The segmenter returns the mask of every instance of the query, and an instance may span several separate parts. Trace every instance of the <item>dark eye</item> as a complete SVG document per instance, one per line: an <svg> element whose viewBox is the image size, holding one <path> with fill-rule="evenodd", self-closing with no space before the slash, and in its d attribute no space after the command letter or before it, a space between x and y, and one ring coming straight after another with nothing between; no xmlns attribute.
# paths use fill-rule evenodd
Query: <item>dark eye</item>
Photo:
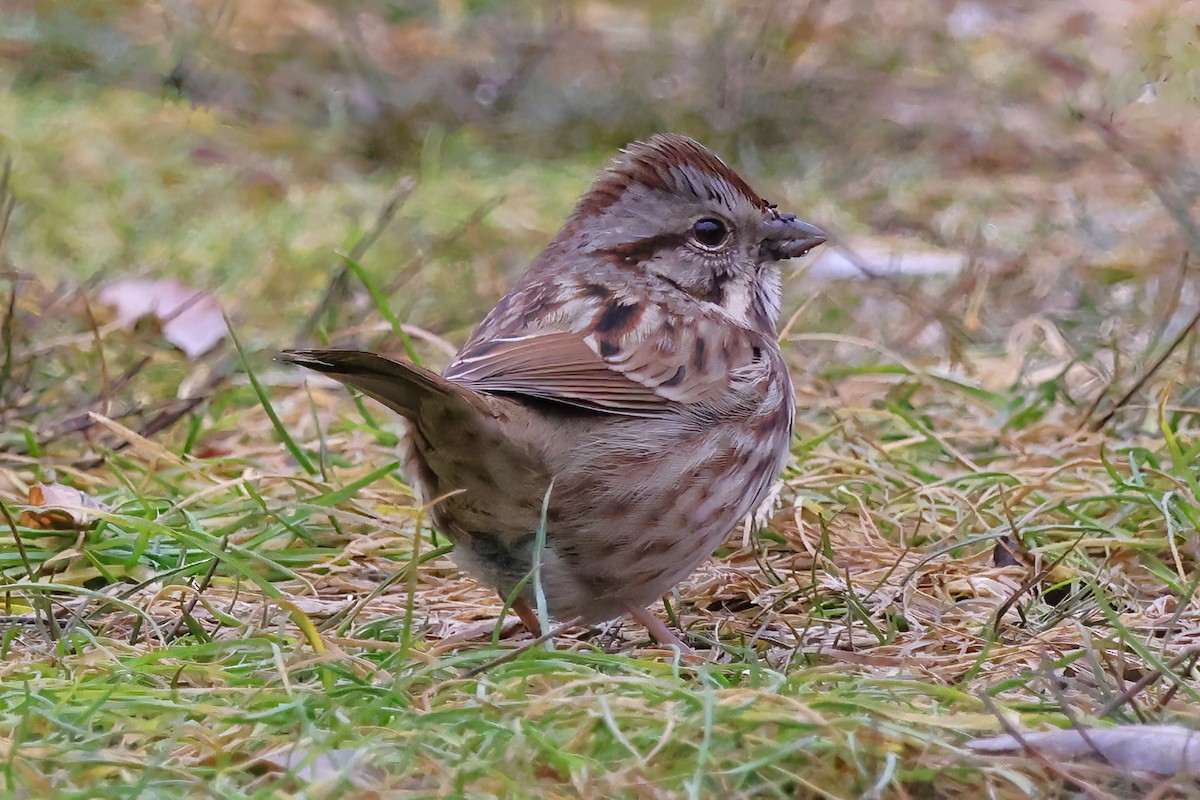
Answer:
<svg viewBox="0 0 1200 800"><path fill-rule="evenodd" d="M705 218L698 221L693 225L692 233L696 241L706 247L716 247L723 243L727 237L729 232L725 223L720 220L712 218Z"/></svg>

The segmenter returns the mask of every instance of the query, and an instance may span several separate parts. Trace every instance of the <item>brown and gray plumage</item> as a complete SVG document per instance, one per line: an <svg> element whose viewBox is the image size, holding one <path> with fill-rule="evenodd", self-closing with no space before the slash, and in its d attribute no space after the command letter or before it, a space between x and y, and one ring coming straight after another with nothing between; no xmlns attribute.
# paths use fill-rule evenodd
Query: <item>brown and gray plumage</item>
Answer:
<svg viewBox="0 0 1200 800"><path fill-rule="evenodd" d="M662 135L628 146L582 198L564 227L514 287L490 312L443 375L365 352L329 350L288 351L284 359L320 371L380 401L410 421L406 452L409 476L425 500L442 499L431 508L432 523L455 543L455 562L505 597L530 573L544 499L551 484L541 576L550 616L593 623L629 613L662 641L681 643L646 607L691 573L742 520L762 505L787 457L793 417L793 389L775 337L780 301L779 260L799 256L826 240L822 231L768 205L742 178L702 145L682 136ZM514 606L527 626L536 629L533 588L528 583Z"/></svg>

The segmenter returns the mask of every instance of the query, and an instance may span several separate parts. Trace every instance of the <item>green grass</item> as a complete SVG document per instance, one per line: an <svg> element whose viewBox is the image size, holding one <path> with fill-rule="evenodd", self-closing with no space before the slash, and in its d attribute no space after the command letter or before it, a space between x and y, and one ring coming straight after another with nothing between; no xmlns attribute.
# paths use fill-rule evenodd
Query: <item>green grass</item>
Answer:
<svg viewBox="0 0 1200 800"><path fill-rule="evenodd" d="M836 148L816 171L788 181L770 168L788 158L768 152L745 172L781 203L872 247L927 218L927 238L967 253L994 224L1007 238L986 252L993 265L950 278L824 283L791 273L785 319L811 297L784 343L799 392L796 434L779 512L745 541L739 531L669 603L693 638L711 643L707 664L677 663L630 622L573 632L545 647L499 635L500 600L457 573L397 470L397 424L387 412L270 361L270 353L295 344L333 274L345 268L347 290L313 338L414 354L435 368L447 359L435 336L457 343L556 228L609 151L597 145L565 160L510 153L473 129L431 134L411 164L373 169L343 152L343 132L282 124L251 126L140 91L63 80L0 93L0 127L17 205L0 253L0 323L16 293L0 391L0 497L13 522L0 521L0 797L514 796L852 797L1059 796L1089 781L1117 795L1141 796L1156 782L1094 765L1049 766L1029 757L985 758L963 747L970 737L1021 728L1166 720L1196 725L1197 545L1200 508L1192 336L1103 431L1089 431L1086 410L1100 383L1114 382L1095 419L1164 345L1172 301L1179 239L1144 238L1143 263L1099 285L1110 256L1089 250L1095 226L1084 201L1072 218L1058 205L1060 173L988 174L926 152L897 153L886 174L840 182ZM99 286L128 275L173 276L214 293L238 337L191 364L151 324L118 331L95 299ZM1150 194L1120 163L1097 156L1092 169L1067 178L1071 191L1144 213ZM30 514L29 491L37 482L70 485L99 503L87 525L52 530ZM992 557L1000 541L1014 542L1022 563L996 567ZM1028 220L1024 200L1062 213ZM1157 211L1144 230L1174 229Z"/></svg>

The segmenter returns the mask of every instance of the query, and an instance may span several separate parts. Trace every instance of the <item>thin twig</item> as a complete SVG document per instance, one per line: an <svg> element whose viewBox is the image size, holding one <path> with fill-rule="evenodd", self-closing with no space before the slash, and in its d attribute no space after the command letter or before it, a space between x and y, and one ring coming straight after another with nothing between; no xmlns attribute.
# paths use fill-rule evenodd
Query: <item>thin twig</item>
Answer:
<svg viewBox="0 0 1200 800"><path fill-rule="evenodd" d="M992 630L999 631L1004 616L1014 603L1028 590L1039 583L1047 576L1069 555L1073 552L1085 536L1086 532L1075 539L1056 559L1028 578L999 606L992 620Z"/></svg>
<svg viewBox="0 0 1200 800"><path fill-rule="evenodd" d="M13 353L13 331L18 278L12 277L12 288L5 317L0 329L0 338L4 343L4 362L0 369L0 397L2 397L12 371ZM11 158L6 158L0 180L0 252L2 252L16 202L9 188L11 173Z"/></svg>
<svg viewBox="0 0 1200 800"><path fill-rule="evenodd" d="M2 246L6 238L11 218L16 204L15 197L11 194L10 185L12 162L11 157L6 157L3 170L0 176L0 246Z"/></svg>
<svg viewBox="0 0 1200 800"><path fill-rule="evenodd" d="M15 309L18 290L18 281L13 279L4 320L0 327L0 338L3 342L4 352L4 359L3 364L0 368L0 398L2 398L12 373L13 363L13 333L15 314Z"/></svg>
<svg viewBox="0 0 1200 800"><path fill-rule="evenodd" d="M1091 431L1096 432L1102 430L1113 417L1132 399L1184 341L1200 322L1200 311L1198 311L1168 346L1158 359L1154 362L1106 413L1103 417L1091 425Z"/></svg>
<svg viewBox="0 0 1200 800"><path fill-rule="evenodd" d="M0 500L0 510L9 527L27 577L31 583L36 582L37 576L18 530L16 522L5 503ZM46 617L44 632L52 641L57 641L61 635L61 630L55 617L49 601L39 593L30 598L35 610L44 613ZM44 627L40 617L35 614L39 627Z"/></svg>
<svg viewBox="0 0 1200 800"><path fill-rule="evenodd" d="M1180 687L1180 683L1174 682L1167 690L1160 699L1157 705L1157 710L1161 711L1167 706L1178 691ZM1185 675L1194 670L1198 661L1200 661L1200 653L1193 653L1189 664L1181 671Z"/></svg>
<svg viewBox="0 0 1200 800"><path fill-rule="evenodd" d="M1143 361L1157 348L1166 332L1167 327L1178 311L1188 276L1189 252L1185 249L1181 255L1178 271L1178 280L1173 290L1168 293L1168 304L1161 317L1162 323L1144 352L1142 357ZM1116 383L1116 374L1110 379L1089 404L1076 430L1082 430L1091 420L1103 401ZM1115 344L1112 351L1117 352Z"/></svg>
<svg viewBox="0 0 1200 800"><path fill-rule="evenodd" d="M1058 677L1056 676L1043 646L1040 655L1041 667L1044 672L1049 690L1054 697L1062 714L1067 718L1072 728L1089 748L1106 764L1111 765L1111 761L1095 741L1087 727L1080 720L1065 693Z"/></svg>
<svg viewBox="0 0 1200 800"><path fill-rule="evenodd" d="M180 617L167 635L167 641L172 641L178 637L187 617L191 614L198 602L202 593L206 591L216 573L220 562L220 558L214 557L211 562L204 576L189 599L184 605L181 611ZM218 547L221 552L225 552L228 542L228 534L220 540Z"/></svg>
<svg viewBox="0 0 1200 800"><path fill-rule="evenodd" d="M1161 679L1166 674L1161 670L1155 670L1144 675L1133 684L1103 706L1097 714L1098 719L1106 717L1122 706L1130 702L1140 693ZM1164 664L1165 669L1172 669L1189 658L1200 654L1200 643L1188 647Z"/></svg>
<svg viewBox="0 0 1200 800"><path fill-rule="evenodd" d="M915 315L923 320L922 327L932 320L944 325L948 331L958 336L967 343L973 343L975 339L962 323L947 312L945 308L932 301L922 293L910 290L897 278L896 273L877 270L867 259L859 254L846 242L835 237L837 247L852 265L862 273L865 278L872 282L886 286L889 292L904 303ZM975 255L973 250L971 258Z"/></svg>
<svg viewBox="0 0 1200 800"><path fill-rule="evenodd" d="M378 240L415 189L418 184L412 178L406 177L400 181L396 188L381 209L371 229L359 239L348 255L351 261L358 262L370 247ZM309 341L320 322L343 298L347 290L350 273L350 267L345 258L341 258L334 274L328 283L320 301L317 306L304 322L297 333L297 341L301 343Z"/></svg>
<svg viewBox="0 0 1200 800"><path fill-rule="evenodd" d="M112 389L107 362L104 351L102 337L99 326L86 294L82 294L81 298L86 317L93 336L93 342L99 363L101 384L99 395L97 399L100 412L107 416L110 412L110 404L112 397Z"/></svg>
<svg viewBox="0 0 1200 800"><path fill-rule="evenodd" d="M1184 232L1191 250L1200 252L1200 226L1192 218L1190 212L1191 203L1185 198L1177 196L1178 189L1169 182L1169 178L1146 163L1144 157L1132 149L1128 138L1121 133L1112 122L1103 120L1096 114L1081 111L1080 116L1085 123L1099 134L1105 145L1142 176L1161 204Z"/></svg>
<svg viewBox="0 0 1200 800"><path fill-rule="evenodd" d="M529 650L562 634L581 623L581 618L576 617L543 634L527 644L513 650L498 658L464 672L462 677L467 678L474 677L497 666L507 663L519 657Z"/></svg>

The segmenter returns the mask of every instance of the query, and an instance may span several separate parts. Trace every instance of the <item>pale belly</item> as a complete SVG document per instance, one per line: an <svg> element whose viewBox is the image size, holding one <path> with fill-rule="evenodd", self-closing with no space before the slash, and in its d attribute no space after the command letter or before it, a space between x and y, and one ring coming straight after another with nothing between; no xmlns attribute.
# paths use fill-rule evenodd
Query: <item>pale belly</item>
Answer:
<svg viewBox="0 0 1200 800"><path fill-rule="evenodd" d="M675 421L569 416L547 436L543 431L540 458L510 458L501 440L463 454L432 447L418 435L410 442L410 472L434 484L440 496L461 489L432 507L433 524L457 544L453 558L466 571L506 596L529 572L535 559L534 544L548 490L545 547L540 553L542 588L552 617L594 622L624 614L629 606L648 606L693 572L766 496L786 454L787 432L766 448L759 437L750 435L744 422L705 426ZM533 602L533 586L527 584L523 596ZM427 500L432 487L421 486Z"/></svg>

